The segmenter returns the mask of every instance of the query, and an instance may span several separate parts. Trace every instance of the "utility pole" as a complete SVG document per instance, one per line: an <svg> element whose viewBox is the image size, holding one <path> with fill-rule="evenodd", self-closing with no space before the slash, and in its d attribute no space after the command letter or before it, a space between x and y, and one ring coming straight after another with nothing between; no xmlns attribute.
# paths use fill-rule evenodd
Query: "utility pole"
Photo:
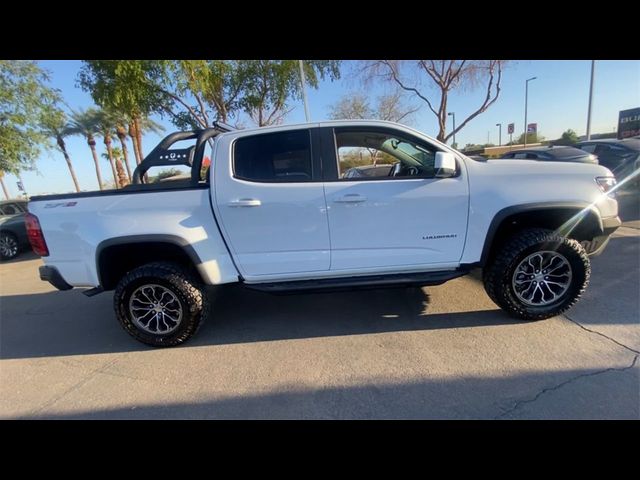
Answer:
<svg viewBox="0 0 640 480"><path fill-rule="evenodd" d="M309 112L307 96L306 91L306 83L304 71L303 64L302 60L299 60L299 65L301 81L301 86L302 90L304 107L305 113L306 123L311 121Z"/></svg>
<svg viewBox="0 0 640 480"><path fill-rule="evenodd" d="M499 145L497 146L501 146L501 128L502 124L500 123L498 123L495 125L499 127Z"/></svg>
<svg viewBox="0 0 640 480"><path fill-rule="evenodd" d="M457 147L456 141L455 138L455 132L456 128L455 123L455 112L450 112L446 115L451 116L452 116L453 124L453 144L456 144Z"/></svg>
<svg viewBox="0 0 640 480"><path fill-rule="evenodd" d="M527 136L528 132L527 119L528 97L528 85L529 81L535 80L537 77L532 77L528 79L527 79L525 83L525 106L524 127L524 145L526 148L527 142Z"/></svg>
<svg viewBox="0 0 640 480"><path fill-rule="evenodd" d="M10 196L3 179L4 173L2 172L0 172L0 184L4 193L6 201L10 199Z"/></svg>
<svg viewBox="0 0 640 480"><path fill-rule="evenodd" d="M591 69L590 88L589 93L588 112L586 132L586 140L590 140L591 136L591 122L592 108L593 92L594 80L595 60L591 60Z"/></svg>

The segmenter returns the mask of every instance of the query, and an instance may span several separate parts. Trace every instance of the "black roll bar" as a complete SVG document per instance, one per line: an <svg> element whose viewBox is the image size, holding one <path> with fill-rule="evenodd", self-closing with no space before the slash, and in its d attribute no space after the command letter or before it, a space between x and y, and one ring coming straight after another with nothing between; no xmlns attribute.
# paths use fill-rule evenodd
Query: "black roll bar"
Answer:
<svg viewBox="0 0 640 480"><path fill-rule="evenodd" d="M191 183L196 184L200 181L200 172L204 156L205 147L207 141L222 133L231 131L232 127L222 123L214 122L214 127L191 131L175 132L168 135L154 148L136 168L133 174L132 184L145 184L144 177L146 173L151 167L158 166L183 165L191 167ZM170 150L170 147L177 142L190 139L196 139L195 146L183 149L176 149Z"/></svg>

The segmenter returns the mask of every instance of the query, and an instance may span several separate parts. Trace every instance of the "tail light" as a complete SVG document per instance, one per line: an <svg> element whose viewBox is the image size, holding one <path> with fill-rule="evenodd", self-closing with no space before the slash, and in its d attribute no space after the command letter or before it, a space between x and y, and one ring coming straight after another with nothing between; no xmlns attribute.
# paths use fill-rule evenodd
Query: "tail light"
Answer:
<svg viewBox="0 0 640 480"><path fill-rule="evenodd" d="M34 253L40 256L48 256L49 254L48 248L38 219L33 213L27 213L25 216L25 222L28 238Z"/></svg>

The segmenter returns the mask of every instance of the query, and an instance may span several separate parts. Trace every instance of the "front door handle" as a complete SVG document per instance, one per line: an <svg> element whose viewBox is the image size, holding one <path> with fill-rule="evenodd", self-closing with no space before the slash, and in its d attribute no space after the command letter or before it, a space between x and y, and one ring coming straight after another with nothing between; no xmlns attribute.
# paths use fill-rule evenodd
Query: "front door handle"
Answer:
<svg viewBox="0 0 640 480"><path fill-rule="evenodd" d="M338 197L334 199L334 202L339 203L359 203L364 202L366 201L366 197L362 195L358 194L346 194L346 195Z"/></svg>
<svg viewBox="0 0 640 480"><path fill-rule="evenodd" d="M234 200L226 204L230 207L254 207L259 206L261 205L261 201L257 199L244 198L242 199Z"/></svg>

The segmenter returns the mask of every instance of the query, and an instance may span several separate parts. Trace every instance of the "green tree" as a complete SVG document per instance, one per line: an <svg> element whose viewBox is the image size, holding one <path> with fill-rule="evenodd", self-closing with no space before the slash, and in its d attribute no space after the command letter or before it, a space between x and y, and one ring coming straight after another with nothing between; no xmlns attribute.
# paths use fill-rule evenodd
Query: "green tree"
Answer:
<svg viewBox="0 0 640 480"><path fill-rule="evenodd" d="M300 99L302 95L299 60L247 60L240 62L239 75L244 79L246 87L239 102L241 106L257 126L265 126L281 123L285 116L291 111L288 102L294 99ZM340 78L339 61L328 61L312 60L303 62L306 84L312 88L317 88L320 80L326 78L333 80Z"/></svg>
<svg viewBox="0 0 640 480"><path fill-rule="evenodd" d="M56 147L63 155L67 164L74 186L77 192L81 191L71 159L66 147L65 138L73 134L73 131L66 113L62 110L52 106L49 114L43 117L41 123L41 131L49 137L54 139Z"/></svg>
<svg viewBox="0 0 640 480"><path fill-rule="evenodd" d="M95 108L90 108L84 111L72 111L69 133L76 135L80 135L85 138L93 156L98 183L100 190L103 190L103 184L101 171L96 150L95 148L96 144L95 135L99 134L99 113Z"/></svg>
<svg viewBox="0 0 640 480"><path fill-rule="evenodd" d="M237 115L240 105L241 94L246 88L247 80L239 62L230 60L180 60L164 62L162 66L162 74L156 77L158 91L164 96L165 100L159 111L168 114L175 125L179 128L188 128L193 129L210 127L214 121L228 122Z"/></svg>
<svg viewBox="0 0 640 480"><path fill-rule="evenodd" d="M139 139L140 120L155 112L168 116L178 128L205 128L217 121L228 123L245 111L259 126L280 122L288 110L287 101L302 94L297 60L278 61L270 60L151 60L137 61L92 60L84 62L78 78L79 85L91 94L95 102L102 107L109 107L131 118L129 133ZM327 77L332 79L339 78L339 61L312 60L303 62L307 84L316 89L320 80ZM138 139L134 141L134 152L139 161L141 147Z"/></svg>
<svg viewBox="0 0 640 480"><path fill-rule="evenodd" d="M178 169L174 168L162 170L155 175L149 177L149 183L157 183L165 179L176 176L183 175L184 173Z"/></svg>
<svg viewBox="0 0 640 480"><path fill-rule="evenodd" d="M575 145L579 140L578 135L571 128L562 133L560 140L553 142L557 145L568 145L566 146Z"/></svg>
<svg viewBox="0 0 640 480"><path fill-rule="evenodd" d="M540 143L546 138L538 133L527 133L526 136L527 140L527 144ZM515 144L520 145L524 144L525 135L523 132L514 143Z"/></svg>
<svg viewBox="0 0 640 480"><path fill-rule="evenodd" d="M484 148L483 145L477 144L471 144L469 143L465 145L462 151L464 152L469 151L479 150Z"/></svg>
<svg viewBox="0 0 640 480"><path fill-rule="evenodd" d="M143 128L140 122L154 112L161 111L167 102L166 95L157 85L162 82L166 67L167 61L141 60L89 60L84 61L78 76L78 83L82 89L89 92L96 103L103 108L120 115L119 126L124 127L125 118L128 125L128 132L131 136L137 163L142 160L142 150L141 141ZM121 143L123 138L118 134Z"/></svg>
<svg viewBox="0 0 640 480"><path fill-rule="evenodd" d="M0 60L0 171L16 173L24 169L32 169L37 158L43 147L47 145L49 139L40 127L41 123L51 112L50 107L59 100L59 92L48 86L49 77L47 72L38 66L36 62L30 61Z"/></svg>

